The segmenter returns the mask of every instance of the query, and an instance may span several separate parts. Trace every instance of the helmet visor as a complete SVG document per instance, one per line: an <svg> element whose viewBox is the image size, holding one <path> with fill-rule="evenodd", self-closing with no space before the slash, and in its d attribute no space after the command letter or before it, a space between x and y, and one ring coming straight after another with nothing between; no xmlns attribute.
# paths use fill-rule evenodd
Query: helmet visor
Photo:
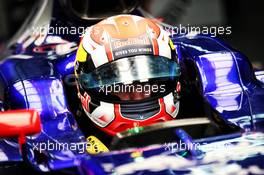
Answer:
<svg viewBox="0 0 264 175"><path fill-rule="evenodd" d="M94 71L90 73L84 73L79 76L79 81L82 88L88 90L94 88L101 88L105 86L108 86L116 84L131 84L137 82L147 82L151 79L173 79L180 75L180 70L179 66L175 60L169 59L165 57L160 56L148 55L138 56L124 58L116 60L107 64L105 64L99 67Z"/></svg>

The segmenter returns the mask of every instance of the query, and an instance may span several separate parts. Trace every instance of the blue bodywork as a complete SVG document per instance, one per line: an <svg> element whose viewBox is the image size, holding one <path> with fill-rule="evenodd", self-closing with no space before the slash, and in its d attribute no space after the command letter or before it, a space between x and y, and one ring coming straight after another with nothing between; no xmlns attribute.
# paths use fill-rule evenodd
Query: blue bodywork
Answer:
<svg viewBox="0 0 264 175"><path fill-rule="evenodd" d="M233 49L218 39L207 36L199 35L194 36L182 36L173 38L174 44L177 46L177 50L181 61L190 60L194 65L201 83L201 90L204 97L211 106L213 108L220 113L221 117L237 125L246 130L262 130L264 108L263 107L264 94L263 83L257 79L254 72L251 64L245 56L239 52Z"/></svg>
<svg viewBox="0 0 264 175"><path fill-rule="evenodd" d="M27 159L33 168L42 171L53 171L73 167L78 167L74 170L80 174L88 174L92 172L96 174L133 174L138 173L153 174L154 172L158 174L191 173L197 174L202 173L213 173L223 169L232 171L234 167L239 171L244 169L249 175L253 171L261 171L264 175L264 141L263 126L264 110L263 106L264 100L264 89L261 72L257 73L257 77L248 59L242 54L216 38L203 35L173 35L172 39L177 51L183 75L190 82L194 81L198 82L198 88L204 100L225 122L234 124L243 130L239 133L193 140L182 130L175 131L175 135L179 136L184 143L200 143L200 152L192 152L190 157L186 159L184 151L173 150L173 145L164 144L119 151L115 151L95 156L88 155L84 149L50 149L46 148L41 152L37 152L34 147L40 148L43 142L54 146L62 144L83 147L86 143L85 137L76 123L75 116L71 111L69 105L72 101L66 94L65 85L73 76L73 69L76 51L79 40L78 36L51 35L47 34L40 46L33 42L25 47L26 40L16 43L16 47L8 57L2 60L0 67L0 84L5 93L3 101L5 109L36 109L40 114L42 125L42 132L37 135L27 137ZM17 141L13 139L1 139L0 144L0 162L24 161L19 152ZM70 51L61 54L57 52L57 47L64 47ZM63 23L58 19L52 20L51 24ZM221 149L214 149L214 145L222 145ZM195 75L193 79L188 75L191 71ZM187 63L192 65L194 67L186 67ZM36 48L44 49L40 53ZM39 161L40 157L44 157L44 161Z"/></svg>

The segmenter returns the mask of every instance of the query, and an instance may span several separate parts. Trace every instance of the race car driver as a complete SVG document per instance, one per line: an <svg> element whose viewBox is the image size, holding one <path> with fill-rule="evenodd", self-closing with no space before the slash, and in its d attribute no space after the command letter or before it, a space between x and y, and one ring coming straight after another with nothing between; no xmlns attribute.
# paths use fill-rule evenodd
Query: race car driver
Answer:
<svg viewBox="0 0 264 175"><path fill-rule="evenodd" d="M143 126L170 120L175 119L179 110L179 102L178 97L180 86L178 80L180 73L176 52L168 33L154 21L137 16L129 15L120 15L108 18L90 27L84 36L79 46L76 57L75 68L75 72L78 83L78 95L81 100L82 106L86 114L97 127L102 131L112 136L119 132L138 126Z"/></svg>

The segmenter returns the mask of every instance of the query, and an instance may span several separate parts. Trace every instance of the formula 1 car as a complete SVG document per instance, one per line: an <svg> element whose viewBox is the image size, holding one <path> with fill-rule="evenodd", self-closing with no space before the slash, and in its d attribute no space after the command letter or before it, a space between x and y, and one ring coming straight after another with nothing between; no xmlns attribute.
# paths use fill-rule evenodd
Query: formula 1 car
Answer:
<svg viewBox="0 0 264 175"><path fill-rule="evenodd" d="M7 51L0 64L0 109L4 111L0 113L0 152L0 174L40 174L44 173L57 174L172 174L264 174L264 145L263 122L264 110L263 106L264 98L264 72L254 70L248 59L242 54L229 46L219 39L205 35L195 34L173 35L171 37L178 54L181 71L181 106L177 119L142 127L136 126L113 137L101 135L92 124L87 125L88 121L80 109L75 84L73 73L77 47L80 39L78 31L72 32L68 35L60 32L50 33L42 30L44 26L54 27L58 26L86 28L89 24L79 21L74 23L62 13L52 1L45 0L35 9L38 13L30 18L10 43ZM86 139L92 132L107 144L109 152L98 153L103 146L96 137L91 136ZM130 13L141 14L136 10Z"/></svg>

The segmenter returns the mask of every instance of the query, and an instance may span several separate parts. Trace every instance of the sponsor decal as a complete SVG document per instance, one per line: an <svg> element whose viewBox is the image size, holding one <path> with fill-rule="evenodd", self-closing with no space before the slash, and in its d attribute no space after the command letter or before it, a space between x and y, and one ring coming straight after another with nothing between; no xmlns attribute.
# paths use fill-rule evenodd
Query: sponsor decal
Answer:
<svg viewBox="0 0 264 175"><path fill-rule="evenodd" d="M110 41L113 54L113 57L116 59L123 57L146 54L153 54L153 50L152 43L148 36L147 35L143 35L141 36L132 38L120 39L111 38Z"/></svg>

